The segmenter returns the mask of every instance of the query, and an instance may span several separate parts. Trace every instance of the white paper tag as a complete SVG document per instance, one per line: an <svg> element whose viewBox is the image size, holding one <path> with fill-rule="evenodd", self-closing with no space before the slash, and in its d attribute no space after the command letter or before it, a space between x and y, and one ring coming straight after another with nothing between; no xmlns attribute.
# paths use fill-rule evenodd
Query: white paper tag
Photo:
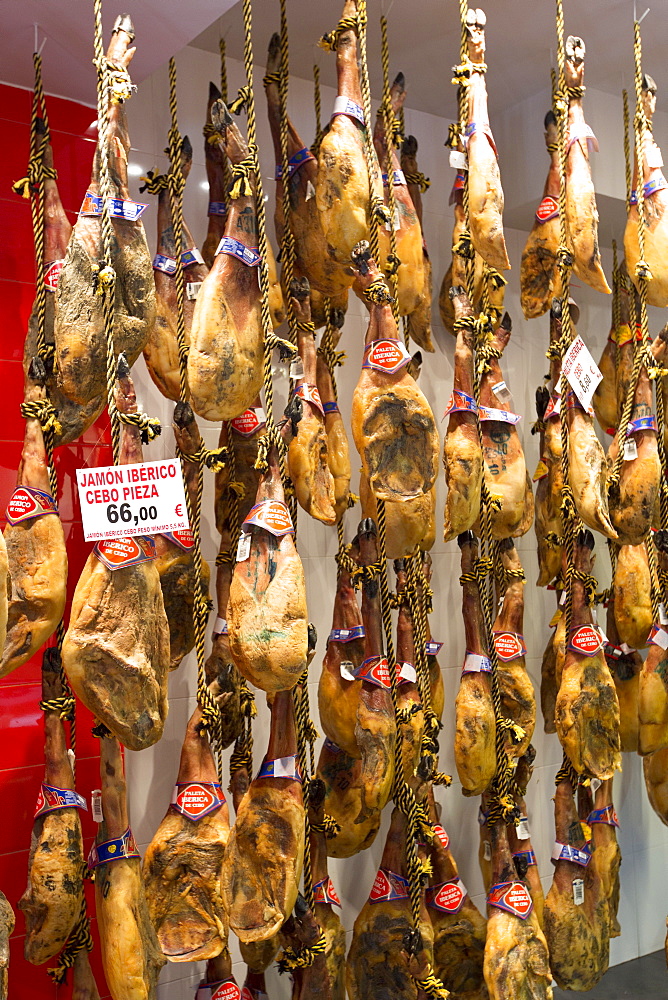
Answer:
<svg viewBox="0 0 668 1000"><path fill-rule="evenodd" d="M573 880L572 886L573 890L573 898L575 905L583 905L585 896L584 891L584 879L578 878Z"/></svg>
<svg viewBox="0 0 668 1000"><path fill-rule="evenodd" d="M141 535L151 535L167 532L183 531L189 528L183 478L179 461L171 459L118 466L78 469L76 474L85 541L99 541Z"/></svg>
<svg viewBox="0 0 668 1000"><path fill-rule="evenodd" d="M393 228L395 232L399 230L401 225L400 221L399 208L395 204ZM389 222L385 223L385 227L388 232L391 231L391 226Z"/></svg>
<svg viewBox="0 0 668 1000"><path fill-rule="evenodd" d="M668 650L668 633L662 628L660 628L655 631L651 630L654 632L653 636L650 632L650 637L652 644L658 645L661 649Z"/></svg>
<svg viewBox="0 0 668 1000"><path fill-rule="evenodd" d="M528 817L522 817L519 822L516 828L517 838L520 840L525 840L530 839L530 834L528 822Z"/></svg>
<svg viewBox="0 0 668 1000"><path fill-rule="evenodd" d="M200 282L186 282L186 295L189 300L195 300L199 293L202 284L201 280Z"/></svg>
<svg viewBox="0 0 668 1000"><path fill-rule="evenodd" d="M497 397L497 398L503 402L508 402L511 398L511 393L506 384L503 380L492 386L492 391Z"/></svg>
<svg viewBox="0 0 668 1000"><path fill-rule="evenodd" d="M645 152L645 156L647 167L650 169L657 169L662 168L664 164L660 148L655 143L651 143Z"/></svg>
<svg viewBox="0 0 668 1000"><path fill-rule="evenodd" d="M342 661L340 665L340 674L342 678L349 681L353 681L356 679L352 671L354 668L354 664L350 661Z"/></svg>
<svg viewBox="0 0 668 1000"><path fill-rule="evenodd" d="M236 562L243 562L249 557L250 551L251 537L250 533L242 532L239 538L237 549L236 558Z"/></svg>
<svg viewBox="0 0 668 1000"><path fill-rule="evenodd" d="M273 769L273 776L277 778L293 778L295 771L295 759L294 754L273 760L274 771Z"/></svg>
<svg viewBox="0 0 668 1000"><path fill-rule="evenodd" d="M564 588L564 590L561 595L559 601L559 605L561 606L565 605L567 598L567 592Z"/></svg>
<svg viewBox="0 0 668 1000"><path fill-rule="evenodd" d="M593 776L590 780L590 785L593 795L599 789L601 785L601 780Z"/></svg>
<svg viewBox="0 0 668 1000"><path fill-rule="evenodd" d="M658 609L659 611L659 623L662 625L668 625L668 616L665 605L661 602Z"/></svg>
<svg viewBox="0 0 668 1000"><path fill-rule="evenodd" d="M455 150L451 150L449 156L449 164L451 168L458 170L468 170L468 163L466 154L463 152Z"/></svg>
<svg viewBox="0 0 668 1000"><path fill-rule="evenodd" d="M491 854L491 846L490 842L486 840L483 845L483 855L484 859L488 861L491 860L492 855Z"/></svg>
<svg viewBox="0 0 668 1000"><path fill-rule="evenodd" d="M571 344L563 358L562 371L585 410L590 407L595 390L602 380L603 376L581 337L578 335Z"/></svg>
<svg viewBox="0 0 668 1000"><path fill-rule="evenodd" d="M100 789L94 789L91 793L91 812L93 820L98 823L103 822L102 795Z"/></svg>
<svg viewBox="0 0 668 1000"><path fill-rule="evenodd" d="M399 673L399 678L413 683L417 683L417 674L414 665L408 662L402 662Z"/></svg>
<svg viewBox="0 0 668 1000"><path fill-rule="evenodd" d="M307 187L306 192L305 201L307 201L314 197L315 197L315 190L313 185L309 179L307 182Z"/></svg>
<svg viewBox="0 0 668 1000"><path fill-rule="evenodd" d="M623 458L624 461L632 461L638 457L638 452L635 438L630 437L625 440Z"/></svg>
<svg viewBox="0 0 668 1000"><path fill-rule="evenodd" d="M298 357L293 359L290 365L289 374L290 379L295 380L303 378L304 374L302 358Z"/></svg>
<svg viewBox="0 0 668 1000"><path fill-rule="evenodd" d="M223 634L227 634L228 629L228 625L227 620L218 616L215 621L213 628L212 634L215 636Z"/></svg>

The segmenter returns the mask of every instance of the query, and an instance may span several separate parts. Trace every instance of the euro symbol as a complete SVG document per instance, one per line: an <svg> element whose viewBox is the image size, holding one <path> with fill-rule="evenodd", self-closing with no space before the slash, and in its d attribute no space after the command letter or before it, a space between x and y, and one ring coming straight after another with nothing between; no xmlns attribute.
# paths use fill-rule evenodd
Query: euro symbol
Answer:
<svg viewBox="0 0 668 1000"><path fill-rule="evenodd" d="M182 506L179 502L179 504L177 504L175 508L175 512L177 517L182 517Z"/></svg>

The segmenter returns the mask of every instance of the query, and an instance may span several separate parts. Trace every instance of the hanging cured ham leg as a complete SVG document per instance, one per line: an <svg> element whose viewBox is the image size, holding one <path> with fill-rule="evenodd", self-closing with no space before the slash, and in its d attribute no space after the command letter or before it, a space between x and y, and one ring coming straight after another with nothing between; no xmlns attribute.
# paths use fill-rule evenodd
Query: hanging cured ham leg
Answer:
<svg viewBox="0 0 668 1000"><path fill-rule="evenodd" d="M495 745L496 723L491 691L491 664L488 654L482 605L478 583L472 577L478 553L476 539L471 531L459 536L458 541L461 550L462 584L462 609L466 638L466 655L456 701L455 762L464 793L469 796L483 793L490 784L496 770L496 749Z"/></svg>
<svg viewBox="0 0 668 1000"><path fill-rule="evenodd" d="M643 757L643 770L646 789L650 804L661 821L668 826L668 747Z"/></svg>
<svg viewBox="0 0 668 1000"><path fill-rule="evenodd" d="M468 103L466 137L469 178L469 209L471 236L474 248L490 267L503 271L510 268L504 237L502 217L504 201L496 149L489 123L485 77L485 32L486 16L482 10L470 8L467 13L468 55L472 65L467 90Z"/></svg>
<svg viewBox="0 0 668 1000"><path fill-rule="evenodd" d="M321 353L318 353L316 361L316 384L325 413L325 428L327 436L327 460L333 481L334 495L334 507L338 523L349 505L351 471L348 442L345 424L341 415L334 390L332 376Z"/></svg>
<svg viewBox="0 0 668 1000"><path fill-rule="evenodd" d="M341 905L327 868L327 847L326 836L323 830L325 798L326 791L324 783L315 778L311 784L309 794L309 807L311 864L315 905L314 914L317 924L324 934L326 939L325 958L329 975L329 982L332 1000L346 1000L345 981L346 933L339 916L334 908ZM318 994L313 994L312 1000L317 1000Z"/></svg>
<svg viewBox="0 0 668 1000"><path fill-rule="evenodd" d="M641 655L637 650L621 646L614 615L614 603L610 599L607 609L605 630L607 641L605 648L606 661L610 670L616 688L620 711L620 748L622 752L638 752L643 710L641 699L643 681L640 675L644 667ZM652 646L646 660L647 670L651 669L651 661L661 662L665 653L661 650L661 658L657 659Z"/></svg>
<svg viewBox="0 0 668 1000"><path fill-rule="evenodd" d="M377 117L373 138L375 149L383 171L384 199L389 212L389 200L388 185L392 183L395 207L394 230L397 256L401 262L396 273L397 281L396 293L400 315L404 316L414 313L420 306L425 293L425 284L422 229L394 148L389 149L390 168L388 173L388 152L383 111ZM396 116L404 104L406 93L404 75L399 73L393 83L390 92L391 112ZM390 247L389 234L383 229L383 246ZM386 271L388 267L387 253L380 266Z"/></svg>
<svg viewBox="0 0 668 1000"><path fill-rule="evenodd" d="M293 688L306 666L309 643L304 572L294 541L294 532L284 500L277 450L274 446L268 457L269 469L260 481L256 501L256 520L248 523L250 541L247 557L236 562L230 590L228 620L230 649L236 665L242 675L253 684L268 692Z"/></svg>
<svg viewBox="0 0 668 1000"><path fill-rule="evenodd" d="M209 591L210 571L207 563L202 561L201 577L198 582L195 567L191 532L180 532L176 534L160 534L155 539L157 557L154 563L159 573L164 605L170 633L170 670L177 669L184 656L195 647L195 635L193 615L196 587L200 586L203 597L207 600ZM202 445L202 439L192 409L188 403L180 402L175 406L173 427L177 445L183 454L195 454ZM191 509L195 509L198 477L201 473L199 463L193 462L186 465L185 476L186 485L191 501Z"/></svg>
<svg viewBox="0 0 668 1000"><path fill-rule="evenodd" d="M569 93L566 176L566 225L569 248L573 254L575 274L594 289L606 293L611 293L601 265L598 239L598 213L589 160L589 143L598 148L592 131L585 121L582 103L584 71L585 43L580 37L568 36L565 48L565 82Z"/></svg>
<svg viewBox="0 0 668 1000"><path fill-rule="evenodd" d="M653 616L651 594L651 577L646 544L635 546L622 545L618 551L613 582L613 601L616 626L620 640L633 649L642 649L646 644L653 622Z"/></svg>
<svg viewBox="0 0 668 1000"><path fill-rule="evenodd" d="M499 611L493 626L493 634L499 664L498 679L501 697L502 715L522 728L524 736L512 746L512 755L519 758L526 753L532 740L536 719L536 700L532 682L527 672L525 662L525 647L523 634L525 581L523 568L512 540L506 539L499 545L502 568L506 575L507 584Z"/></svg>
<svg viewBox="0 0 668 1000"><path fill-rule="evenodd" d="M507 836L516 872L521 879L525 881L534 905L534 909L540 928L544 929L544 895L535 855L533 851L528 826L528 819L525 798L529 781L533 772L533 762L535 755L534 747L529 747L527 753L519 759L515 774L515 783L517 790L513 795L520 820L517 826L512 823L507 824Z"/></svg>
<svg viewBox="0 0 668 1000"><path fill-rule="evenodd" d="M437 470L439 441L433 414L425 397L406 368L410 357L397 338L397 328L390 306L391 299L375 262L370 258L368 244L360 243L353 251L353 266L360 287L373 300L370 304L370 320L365 340L365 359L353 397L351 420L354 440L372 491L378 499L399 502L414 499L428 492L434 484Z"/></svg>
<svg viewBox="0 0 668 1000"><path fill-rule="evenodd" d="M541 668L541 684L540 691L541 709L544 721L543 732L548 733L555 733L555 706L558 689L556 678L556 652L554 642L554 637L550 635L543 653Z"/></svg>
<svg viewBox="0 0 668 1000"><path fill-rule="evenodd" d="M457 865L450 848L449 837L439 822L432 788L428 794L430 818L434 831L430 852L433 874L426 892L427 907L434 934L434 966L436 975L457 1000L473 1000L484 997L483 958L486 934L486 921L477 908L460 879Z"/></svg>
<svg viewBox="0 0 668 1000"><path fill-rule="evenodd" d="M58 953L64 945L80 913L83 890L83 847L81 825L78 809L85 808L85 801L75 793L74 777L68 754L64 726L59 711L47 710L44 714L45 754L45 773L37 804L37 811L33 825L28 870L28 885L19 903L19 908L24 912L26 924L24 955L33 965L40 965ZM42 700L46 704L63 696L59 658L56 649L45 652L42 667Z"/></svg>
<svg viewBox="0 0 668 1000"><path fill-rule="evenodd" d="M181 247L177 258L169 190L166 185L160 189L158 197L158 251L153 261L153 266L156 292L156 316L144 350L144 356L150 376L162 395L176 402L180 397L179 347L177 333L177 304L176 271L177 266L183 267L184 280L184 304L185 344L189 345L195 297L186 293L186 285L200 285L209 271L199 251L184 219L183 223ZM187 136L182 140L181 153L181 171L184 182L189 175L192 163L192 147Z"/></svg>
<svg viewBox="0 0 668 1000"><path fill-rule="evenodd" d="M317 766L317 776L326 784L325 810L339 826L340 830L327 840L327 851L329 857L344 858L350 857L368 848L373 842L378 832L381 817L378 811L369 812L362 818L363 799L367 791L362 760L349 755L327 738L323 744Z"/></svg>
<svg viewBox="0 0 668 1000"><path fill-rule="evenodd" d="M397 620L396 665L396 693L397 711L403 718L398 727L397 735L403 779L413 790L420 800L424 795L423 782L418 770L422 757L422 742L424 734L425 718L417 681L414 624L412 609L406 590L407 581L405 560L395 560L394 565L397 583L396 588L399 604Z"/></svg>
<svg viewBox="0 0 668 1000"><path fill-rule="evenodd" d="M424 551L432 548L435 540L435 521L436 485L428 492L415 499L402 502L385 502L386 530L386 554L388 559L406 558L415 552L417 545ZM371 490L367 476L361 470L359 488L363 516L378 521L378 509L376 499Z"/></svg>
<svg viewBox="0 0 668 1000"><path fill-rule="evenodd" d="M406 861L406 819L396 807L393 812L379 870L367 901L355 921L346 967L346 984L350 1000L382 1000L390 996L399 1000L417 1000L420 996L419 988L409 969L413 962L431 966L433 957L433 932L427 911L423 902L419 925L419 942L416 953L410 956L405 949L407 935L414 937L408 887Z"/></svg>
<svg viewBox="0 0 668 1000"><path fill-rule="evenodd" d="M189 721L183 746L177 780L169 809L147 849L143 865L143 878L150 917L163 953L171 962L188 962L213 958L227 947L227 923L220 893L220 868L229 833L229 815L206 732L200 730L202 713L198 707Z"/></svg>
<svg viewBox="0 0 668 1000"><path fill-rule="evenodd" d="M152 745L161 738L167 711L167 679L169 664L169 632L158 571L154 561L155 550L153 540L149 536L98 543L89 556L74 593L69 625L62 648L63 665L72 688L90 711L130 749L139 750ZM138 411L134 387L125 358L122 354L118 360L115 405L122 414L133 414ZM142 462L141 432L138 427L123 423L121 429L120 465Z"/></svg>
<svg viewBox="0 0 668 1000"><path fill-rule="evenodd" d="M483 454L474 396L474 332L468 321L473 317L473 310L463 287L454 287L451 292L457 329L454 365L454 384L444 448L444 463L447 491L444 536L446 542L472 527L478 518L480 510L480 497L483 473Z"/></svg>
<svg viewBox="0 0 668 1000"><path fill-rule="evenodd" d="M221 872L221 891L231 928L242 942L265 940L272 937L292 911L296 901L303 862L304 840L304 811L301 780L297 767L297 748L292 691L279 691L273 697L271 708L271 729L268 749L260 770L240 804L236 820L228 841Z"/></svg>
<svg viewBox="0 0 668 1000"><path fill-rule="evenodd" d="M648 75L644 75L642 83L642 101L645 120L641 138L642 160L644 235L644 259L652 275L646 283L648 304L660 307L668 306L668 186L662 172L663 161L661 151L655 141L652 132L652 121L656 108L657 83ZM633 188L624 238L624 247L630 275L635 285L639 287L637 268L640 257L638 237L639 214L638 209L638 151L634 157Z"/></svg>
<svg viewBox="0 0 668 1000"><path fill-rule="evenodd" d="M488 893L487 932L484 960L484 975L490 1000L504 1000L511 997L517 1000L552 1000L551 976L547 943L539 923L525 880L518 878L508 842L505 824L500 820L491 827L492 885Z"/></svg>
<svg viewBox="0 0 668 1000"><path fill-rule="evenodd" d="M225 234L219 245L210 271L200 287L192 319L190 352L188 358L188 378L193 409L199 415L213 421L234 419L250 407L262 386L264 336L262 331L258 269L262 264L257 249L257 224L255 202L256 179L252 177L241 179L239 196L230 201L226 219ZM235 167L249 156L248 146L223 103L219 100L211 109L214 134L221 149Z"/></svg>
<svg viewBox="0 0 668 1000"><path fill-rule="evenodd" d="M626 280L626 266L623 260L613 278L612 322L609 336L598 364L603 377L594 394L592 403L599 425L604 432L617 428L626 397L626 393L633 369L635 333L631 331L629 292Z"/></svg>
<svg viewBox="0 0 668 1000"><path fill-rule="evenodd" d="M603 895L599 881L590 865L590 854L577 812L572 787L568 779L564 778L557 786L554 800L555 810L556 843L553 853L554 874L552 884L545 901L545 934L549 945L551 969L555 980L562 989L586 991L593 987L607 969L609 932L608 901Z"/></svg>
<svg viewBox="0 0 668 1000"><path fill-rule="evenodd" d="M54 343L55 296L61 271L72 231L72 227L63 207L55 178L46 176L44 180L44 218L42 274L38 280L43 280L47 290L45 302L44 339L46 347L52 347ZM53 358L45 359L47 370L46 386L48 397L57 413L59 426L54 433L54 446L67 444L77 439L98 416L106 400L104 395L98 395L88 403L81 405L73 402L59 390ZM23 364L26 377L33 357L38 354L39 345L38 340L39 330L37 304L35 300L29 322L24 348ZM47 171L54 167L52 147L42 138L42 166ZM44 136L43 120L37 119L37 135Z"/></svg>
<svg viewBox="0 0 668 1000"><path fill-rule="evenodd" d="M357 715L362 682L354 679L365 658L364 628L360 611L351 581L350 571L342 560L338 567L337 586L334 602L332 629L329 636L318 687L318 711L325 736L352 757L359 758L360 752L356 738ZM353 559L360 555L356 538L349 549Z"/></svg>
<svg viewBox="0 0 668 1000"><path fill-rule="evenodd" d="M534 222L522 255L520 280L521 288L520 299L525 319L540 317L550 308L553 298L561 294L559 275L557 267L557 252L560 242L559 196L560 190L560 175L557 120L553 112L549 111L544 120L546 146L550 157L550 165L543 193L543 198L536 212Z"/></svg>
<svg viewBox="0 0 668 1000"><path fill-rule="evenodd" d="M640 671L637 708L639 721L638 744L638 752L644 756L668 748L668 651L660 644L667 631L660 626L656 636L651 635L649 651ZM668 539L665 531L656 531L653 540L658 552L659 574L664 574L668 569Z"/></svg>
<svg viewBox="0 0 668 1000"><path fill-rule="evenodd" d="M408 315L408 329L410 338L422 349L431 353L435 350L432 337L431 316L432 294L433 290L432 267L424 236L422 213L422 193L428 189L430 182L419 170L417 160L418 143L414 136L408 135L402 144L400 164L405 177L409 195L415 209L422 232L422 261L424 278L421 298L415 310Z"/></svg>
<svg viewBox="0 0 668 1000"><path fill-rule="evenodd" d="M362 590L362 616L365 634L364 643L365 658L356 675L362 682L360 690L355 731L355 738L361 759L361 810L354 823L359 824L376 813L379 817L391 794L394 777L394 746L397 736L395 718L390 688L389 666L384 654L379 579L375 577L364 579ZM372 566L377 564L379 558L376 539L376 526L373 521L366 519L359 524L360 566Z"/></svg>
<svg viewBox="0 0 668 1000"><path fill-rule="evenodd" d="M0 890L0 1000L7 1000L8 996L9 962L10 957L9 940L15 925L15 917L12 908L4 894Z"/></svg>
<svg viewBox="0 0 668 1000"><path fill-rule="evenodd" d="M11 580L7 611L7 627L0 668L0 677L5 676L31 658L55 631L62 617L65 605L67 576L67 557L63 528L51 490L43 434L39 420L29 416L26 420L23 449L17 476L17 486L8 506L4 540L6 548L8 573ZM29 406L42 405L46 399L45 387L46 373L42 362L36 357L31 363L28 375L25 401Z"/></svg>
<svg viewBox="0 0 668 1000"><path fill-rule="evenodd" d="M546 586L558 575L561 564L561 549L562 527L561 505L563 500L562 443L560 416L561 397L557 394L561 375L561 360L557 351L550 361L550 380L553 388L551 395L546 386L536 390L536 405L538 418L544 428L541 432L541 460L544 466L536 488L535 503L535 528L540 572L537 582L537 586ZM562 301L555 297L550 306L550 346L555 345L561 336ZM572 318L579 315L577 308L573 302L570 306Z"/></svg>
<svg viewBox="0 0 668 1000"><path fill-rule="evenodd" d="M227 612L230 586L233 569L232 563L228 561L219 562L216 571L216 593L218 614L213 629L211 653L205 662L205 672L209 691L220 709L222 730L221 743L223 747L229 746L240 734L243 724L242 706L240 697L242 680L230 653L227 620ZM230 541L229 532L225 531L221 537L220 554L229 551Z"/></svg>
<svg viewBox="0 0 668 1000"><path fill-rule="evenodd" d="M347 271L353 249L359 241L368 239L369 229L369 206L372 198L382 205L383 197L381 174L376 162L374 183L371 190L365 154L363 131L365 127L357 61L357 29L352 27L341 32L335 41L338 91L329 130L322 140L318 157L318 168L315 187L316 204L327 249L327 259L337 266L337 271ZM357 17L358 9L356 0L345 0L342 19ZM332 289L320 287L325 294L338 294L341 288L334 285Z"/></svg>
<svg viewBox="0 0 668 1000"><path fill-rule="evenodd" d="M620 936L621 930L617 917L620 898L620 886L619 875L622 858L616 831L619 825L612 798L613 778L601 783L595 794L593 809L585 820L591 829L592 845L592 854L590 866L599 884L602 898L607 901L609 916L609 934L610 938Z"/></svg>
<svg viewBox="0 0 668 1000"><path fill-rule="evenodd" d="M141 861L128 821L125 780L120 745L115 736L101 740L101 780L104 821L100 826L89 864L94 866L96 910L105 978L113 1000L155 1000L159 973L166 960L163 955L150 918L141 875Z"/></svg>
<svg viewBox="0 0 668 1000"><path fill-rule="evenodd" d="M294 395L300 401L301 415L296 427L296 431L289 444L287 457L289 473L300 506L314 518L328 525L333 525L336 521L334 481L330 470L328 458L328 438L325 425L325 414L316 383L316 359L315 334L311 323L308 281L294 279L290 291L293 312L298 324L298 347L304 374L296 380Z"/></svg>
<svg viewBox="0 0 668 1000"><path fill-rule="evenodd" d="M312 911L303 896L299 893L293 911L281 927L280 936L283 944L299 957L303 949L310 948L317 944L321 936L321 930ZM319 998L326 1000L333 1000L332 984L325 953L317 951L310 964L296 967L292 974L292 1000L309 1000Z"/></svg>
<svg viewBox="0 0 668 1000"><path fill-rule="evenodd" d="M74 961L73 973L72 1000L100 1000L98 989L92 971L87 951L83 949L76 954Z"/></svg>
<svg viewBox="0 0 668 1000"><path fill-rule="evenodd" d="M520 418L511 411L510 395L504 382L499 359L508 344L512 330L511 317L506 313L491 342L492 353L481 380L479 412L481 427L485 482L490 493L500 498L500 509L491 512L492 536L497 539L516 537L526 532L533 518L533 495L530 489L527 497L527 469L522 446L516 426Z"/></svg>
<svg viewBox="0 0 668 1000"><path fill-rule="evenodd" d="M428 617L426 617L427 662L430 682L430 699L431 707L438 720L442 721L445 697L443 678L437 656L442 644L438 641L434 642ZM433 596L430 586L432 575L432 560L429 553L425 552L422 555L422 571L425 581L420 583L421 600L425 601L425 607L429 607L429 602Z"/></svg>
<svg viewBox="0 0 668 1000"><path fill-rule="evenodd" d="M130 199L127 168L130 143L123 100L130 96L131 90L127 69L135 51L133 47L134 29L129 17L122 14L115 22L106 59L121 78L128 77L124 97L116 100L110 96L109 125L106 148L97 150L87 194L70 239L57 290L54 332L59 386L64 394L77 403L87 403L105 391L105 342L103 298L98 289L100 262L104 257L101 219L100 156L107 156L113 198L123 203L121 214L115 206L111 218L113 237L110 263L116 273L114 309L114 353L125 352L131 366L144 347L155 319L156 305L152 262L138 208Z"/></svg>
<svg viewBox="0 0 668 1000"><path fill-rule="evenodd" d="M571 628L555 711L557 733L567 755L578 774L590 774L602 780L609 778L621 767L619 732L620 717L616 691L605 658L599 633L593 628L591 610L587 601L584 583L580 577L575 577L572 584L572 613ZM578 537L575 548L575 570L584 576L591 575L594 540L590 532L584 531Z"/></svg>

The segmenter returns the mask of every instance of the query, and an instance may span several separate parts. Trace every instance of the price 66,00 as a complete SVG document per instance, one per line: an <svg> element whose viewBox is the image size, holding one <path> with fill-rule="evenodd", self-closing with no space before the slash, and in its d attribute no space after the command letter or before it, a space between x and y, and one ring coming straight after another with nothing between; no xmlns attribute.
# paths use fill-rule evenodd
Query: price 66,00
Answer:
<svg viewBox="0 0 668 1000"><path fill-rule="evenodd" d="M141 521L155 520L157 517L157 508L154 506L144 507L140 507L138 513L133 515L131 508L129 503L123 503L119 506L114 503L110 503L106 509L106 515L109 523L114 524L120 521L127 524L132 522L136 525Z"/></svg>

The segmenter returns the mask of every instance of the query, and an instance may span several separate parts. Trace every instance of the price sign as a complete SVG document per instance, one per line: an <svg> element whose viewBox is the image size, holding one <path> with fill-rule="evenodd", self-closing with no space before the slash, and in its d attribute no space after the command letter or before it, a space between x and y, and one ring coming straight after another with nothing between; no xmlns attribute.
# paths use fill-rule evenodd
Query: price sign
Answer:
<svg viewBox="0 0 668 1000"><path fill-rule="evenodd" d="M126 465L76 470L77 483L81 507L84 534L86 541L98 541L123 537L182 531L189 528L183 479L179 462L172 459Z"/></svg>
<svg viewBox="0 0 668 1000"><path fill-rule="evenodd" d="M603 376L579 334L571 344L563 359L562 370L581 404L586 410L590 407L595 390L602 380Z"/></svg>

